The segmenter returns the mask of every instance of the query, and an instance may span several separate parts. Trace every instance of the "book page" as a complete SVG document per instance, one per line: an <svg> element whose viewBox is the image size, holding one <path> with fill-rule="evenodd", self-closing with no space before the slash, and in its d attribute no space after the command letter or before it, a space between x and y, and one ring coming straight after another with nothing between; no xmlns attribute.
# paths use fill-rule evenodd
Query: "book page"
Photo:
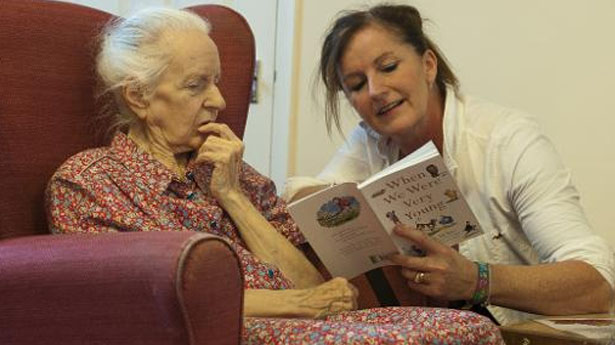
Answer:
<svg viewBox="0 0 615 345"><path fill-rule="evenodd" d="M422 158L412 161L414 165L397 167L393 172L374 180L366 181L358 186L388 233L391 233L394 226L399 223L406 224L411 226L446 245L453 245L465 240L483 234L477 220L447 169L442 158L438 153L433 143L429 143L428 148L431 153L427 152L422 147ZM421 250L406 241L396 236L392 236L400 251L410 255L421 255Z"/></svg>
<svg viewBox="0 0 615 345"><path fill-rule="evenodd" d="M381 227L378 221L354 183L345 183L334 186L293 203L288 206L290 212L308 241L322 262L333 276L339 276L351 279L369 270L392 264L385 259L386 255L398 251L387 233Z"/></svg>
<svg viewBox="0 0 615 345"><path fill-rule="evenodd" d="M407 156L373 175L361 183L361 185L367 185L373 182L378 180L383 177L391 174L395 172L417 164L420 162L439 155L439 153L435 145L432 141L430 141L424 145Z"/></svg>

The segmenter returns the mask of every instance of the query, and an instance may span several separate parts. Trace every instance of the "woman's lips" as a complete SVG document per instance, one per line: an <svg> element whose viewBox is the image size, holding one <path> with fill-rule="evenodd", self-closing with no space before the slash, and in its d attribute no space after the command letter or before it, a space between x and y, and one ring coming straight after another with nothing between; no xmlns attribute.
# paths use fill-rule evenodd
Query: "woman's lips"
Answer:
<svg viewBox="0 0 615 345"><path fill-rule="evenodd" d="M396 101L389 103L378 110L377 115L380 116L385 114L389 112L393 109L397 107L403 103L403 100L400 100Z"/></svg>

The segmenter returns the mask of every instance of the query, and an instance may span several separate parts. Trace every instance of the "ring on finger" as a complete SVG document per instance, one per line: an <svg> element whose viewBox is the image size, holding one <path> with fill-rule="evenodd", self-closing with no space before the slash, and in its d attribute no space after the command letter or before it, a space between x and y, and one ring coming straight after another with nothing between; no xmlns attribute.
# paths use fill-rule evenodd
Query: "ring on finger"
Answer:
<svg viewBox="0 0 615 345"><path fill-rule="evenodd" d="M422 284L426 282L426 273L424 272L417 272L414 277L413 281L417 284Z"/></svg>

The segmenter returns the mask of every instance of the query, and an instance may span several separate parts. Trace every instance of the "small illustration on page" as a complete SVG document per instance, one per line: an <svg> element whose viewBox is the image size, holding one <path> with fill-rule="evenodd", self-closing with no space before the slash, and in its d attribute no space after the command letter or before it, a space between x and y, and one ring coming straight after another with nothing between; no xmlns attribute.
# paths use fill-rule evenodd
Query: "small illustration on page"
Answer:
<svg viewBox="0 0 615 345"><path fill-rule="evenodd" d="M316 214L318 223L324 227L336 227L358 217L360 213L360 203L354 196L344 196L342 197L334 197L322 205Z"/></svg>
<svg viewBox="0 0 615 345"><path fill-rule="evenodd" d="M384 189L382 189L372 194L371 198L375 198L384 194L386 190Z"/></svg>
<svg viewBox="0 0 615 345"><path fill-rule="evenodd" d="M425 233L429 234L434 232L436 228L437 220L432 218L429 222L425 223L416 223L416 229Z"/></svg>
<svg viewBox="0 0 615 345"><path fill-rule="evenodd" d="M429 164L425 169L429 174L430 172L431 177L435 177L434 178L439 176L439 171L436 165L432 164Z"/></svg>
<svg viewBox="0 0 615 345"><path fill-rule="evenodd" d="M452 202L458 199L457 191L456 191L452 189L447 189L443 194L449 199L445 202L448 203Z"/></svg>
<svg viewBox="0 0 615 345"><path fill-rule="evenodd" d="M442 230L450 227L456 224L454 218L448 215L442 215L437 219L432 218L429 222L425 223L416 223L416 229L430 236L433 236ZM471 229L475 230L476 226L474 224L474 228Z"/></svg>
<svg viewBox="0 0 615 345"><path fill-rule="evenodd" d="M441 217L440 215L440 219L438 223L444 226L449 226L454 225L454 221L453 217L445 215L442 215Z"/></svg>
<svg viewBox="0 0 615 345"><path fill-rule="evenodd" d="M471 236L477 232L478 230L476 225L474 224L472 224L468 221L466 221L466 224L464 228L465 235L466 237Z"/></svg>
<svg viewBox="0 0 615 345"><path fill-rule="evenodd" d="M390 220L396 225L402 224L402 223L396 214L397 213L393 210L386 212L385 216Z"/></svg>

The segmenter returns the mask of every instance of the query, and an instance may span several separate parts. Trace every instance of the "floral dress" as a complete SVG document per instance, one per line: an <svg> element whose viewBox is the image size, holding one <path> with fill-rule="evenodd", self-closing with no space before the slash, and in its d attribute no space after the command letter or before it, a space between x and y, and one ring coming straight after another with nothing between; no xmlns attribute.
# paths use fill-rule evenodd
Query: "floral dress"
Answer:
<svg viewBox="0 0 615 345"><path fill-rule="evenodd" d="M51 178L46 193L48 217L52 233L97 233L121 231L195 231L211 233L227 238L242 262L245 288L272 289L288 289L294 287L276 266L262 262L249 252L234 223L208 191L211 169L210 165L190 165L186 176L178 177L148 153L141 150L125 134L117 133L110 146L84 151L68 159ZM387 307L340 313L320 320L248 317L244 318L243 344L503 344L497 327L487 319L471 312L447 309L416 307ZM273 226L293 244L299 245L305 240L288 213L284 202L276 196L275 185L244 162L241 170L240 183L243 191L255 206Z"/></svg>

